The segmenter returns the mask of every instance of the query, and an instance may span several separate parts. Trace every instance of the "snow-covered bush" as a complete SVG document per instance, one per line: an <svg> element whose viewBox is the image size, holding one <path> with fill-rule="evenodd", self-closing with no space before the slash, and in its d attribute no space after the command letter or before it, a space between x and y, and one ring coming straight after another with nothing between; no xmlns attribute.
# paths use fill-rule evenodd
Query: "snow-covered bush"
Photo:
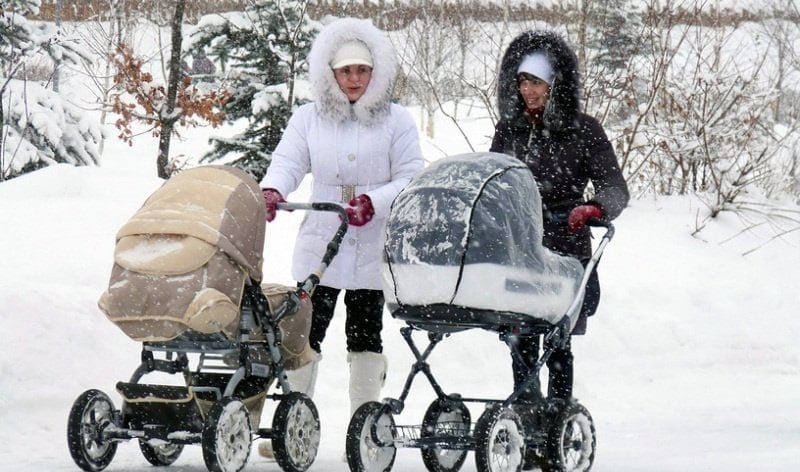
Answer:
<svg viewBox="0 0 800 472"><path fill-rule="evenodd" d="M95 120L81 110L67 101L60 95L36 83L17 80L10 80L7 85L3 96L4 106L2 164L2 181L48 165L59 163L78 165L98 164L100 159L97 146L102 136L101 130Z"/></svg>
<svg viewBox="0 0 800 472"><path fill-rule="evenodd" d="M38 12L39 0L4 0L0 22L0 181L55 163L69 163L75 165L97 164L99 160L98 144L102 136L100 128L88 120L85 113L63 96L42 84L28 80L34 71L40 76L49 64L51 71L55 69L54 64L75 63L88 59L80 52L80 45L70 38L64 37L54 24L28 21L26 17Z"/></svg>

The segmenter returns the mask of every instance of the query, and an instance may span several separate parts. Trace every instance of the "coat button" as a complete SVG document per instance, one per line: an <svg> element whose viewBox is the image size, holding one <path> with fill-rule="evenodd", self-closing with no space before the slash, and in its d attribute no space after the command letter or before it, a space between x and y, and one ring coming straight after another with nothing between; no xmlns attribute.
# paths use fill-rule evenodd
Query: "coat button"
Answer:
<svg viewBox="0 0 800 472"><path fill-rule="evenodd" d="M356 239L352 238L351 237L348 241L351 246L352 246L356 244Z"/></svg>
<svg viewBox="0 0 800 472"><path fill-rule="evenodd" d="M348 158L349 161L354 161L356 158L357 157L353 154L349 154L347 158Z"/></svg>

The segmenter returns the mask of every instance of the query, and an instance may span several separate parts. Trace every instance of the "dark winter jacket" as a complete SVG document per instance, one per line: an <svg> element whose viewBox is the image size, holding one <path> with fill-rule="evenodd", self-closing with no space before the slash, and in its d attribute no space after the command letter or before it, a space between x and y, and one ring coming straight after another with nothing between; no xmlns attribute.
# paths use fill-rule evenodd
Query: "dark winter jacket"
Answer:
<svg viewBox="0 0 800 472"><path fill-rule="evenodd" d="M490 151L513 155L527 164L537 181L542 199L544 222L543 244L548 248L583 259L590 257L592 249L588 227L570 235L566 228L566 217L571 209L585 203L584 192L590 181L595 189L591 202L600 206L605 218L609 220L616 218L628 203L629 193L611 144L598 121L580 111L580 88L577 59L573 51L559 35L546 31L528 31L514 39L504 55L498 80L498 108L500 119L497 124ZM549 58L555 72L541 124L530 125L518 88L517 73L520 62L526 55L541 50Z"/></svg>

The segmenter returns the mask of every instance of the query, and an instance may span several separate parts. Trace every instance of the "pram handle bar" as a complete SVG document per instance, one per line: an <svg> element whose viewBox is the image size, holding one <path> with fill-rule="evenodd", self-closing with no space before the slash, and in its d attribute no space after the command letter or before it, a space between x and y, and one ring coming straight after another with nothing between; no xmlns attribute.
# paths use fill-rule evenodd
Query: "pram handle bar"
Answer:
<svg viewBox="0 0 800 472"><path fill-rule="evenodd" d="M306 203L296 202L282 202L277 204L278 209L287 211L296 210L325 211L339 213L340 223L336 232L327 244L326 251L322 258L318 269L310 274L306 278L299 286L298 292L310 293L318 285L323 274L333 259L338 253L342 241L347 231L349 223L348 216L346 210L340 203L332 202L310 202Z"/></svg>
<svg viewBox="0 0 800 472"><path fill-rule="evenodd" d="M587 221L587 225L593 227L602 227L607 230L601 239L585 267L583 276L579 286L579 290L568 309L564 318L559 322L560 330L551 331L546 337L548 340L557 335L562 338L558 341L561 344L565 343L578 320L578 315L581 309L587 283L590 276L595 267L599 262L601 256L607 245L613 237L615 230L613 224L609 221L598 219L591 219Z"/></svg>

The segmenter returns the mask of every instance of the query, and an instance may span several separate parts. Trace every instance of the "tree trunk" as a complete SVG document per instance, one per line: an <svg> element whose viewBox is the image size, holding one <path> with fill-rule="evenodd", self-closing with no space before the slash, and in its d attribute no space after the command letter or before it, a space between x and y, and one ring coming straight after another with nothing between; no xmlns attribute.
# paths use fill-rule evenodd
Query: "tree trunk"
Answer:
<svg viewBox="0 0 800 472"><path fill-rule="evenodd" d="M59 93L60 89L61 69L61 59L58 59L54 65L53 80L53 92ZM62 0L56 0L56 25L59 32L59 37L62 30L62 8L63 10Z"/></svg>
<svg viewBox="0 0 800 472"><path fill-rule="evenodd" d="M5 149L4 138L6 134L5 131L4 113L3 100L3 96L5 92L6 85L4 83L1 89L0 87L0 182L5 181ZM0 11L2 11L1 7Z"/></svg>
<svg viewBox="0 0 800 472"><path fill-rule="evenodd" d="M182 38L182 23L185 7L185 0L176 0L174 16L171 25L171 50L167 94L166 101L160 115L160 135L157 162L158 177L166 179L170 177L169 164L169 151L172 132L177 119L175 115L175 105L178 86L183 77L181 66Z"/></svg>

